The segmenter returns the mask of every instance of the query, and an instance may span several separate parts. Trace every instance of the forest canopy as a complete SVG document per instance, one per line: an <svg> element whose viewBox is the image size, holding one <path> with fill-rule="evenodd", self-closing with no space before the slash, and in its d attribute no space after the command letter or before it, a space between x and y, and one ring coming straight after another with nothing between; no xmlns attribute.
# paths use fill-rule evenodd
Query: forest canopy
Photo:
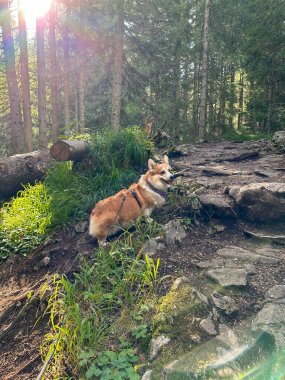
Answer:
<svg viewBox="0 0 285 380"><path fill-rule="evenodd" d="M153 120L154 129L163 126L174 142L208 138L219 138L228 136L269 133L284 128L285 116L284 108L285 100L284 32L285 7L284 0L204 0L130 1L126 0L102 1L47 0L43 1L5 0L0 5L1 39L0 54L0 155L8 155L46 148L49 143L57 141L60 137L86 133L94 133L108 129L116 130L133 125L143 125L146 119Z"/></svg>

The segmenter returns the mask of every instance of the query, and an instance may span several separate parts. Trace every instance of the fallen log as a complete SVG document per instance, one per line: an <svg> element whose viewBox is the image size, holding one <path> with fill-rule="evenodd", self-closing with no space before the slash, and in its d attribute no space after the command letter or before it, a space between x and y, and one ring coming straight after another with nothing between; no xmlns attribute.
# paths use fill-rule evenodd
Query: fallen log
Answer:
<svg viewBox="0 0 285 380"><path fill-rule="evenodd" d="M55 162L50 155L49 150L45 150L41 151L36 151L28 153L15 155L8 157L0 157L0 198L4 198L16 194L19 190L23 188L23 184L31 183L32 185L37 180L41 180L48 170L49 169L54 166Z"/></svg>
<svg viewBox="0 0 285 380"><path fill-rule="evenodd" d="M86 142L78 140L60 140L55 143L52 146L50 150L51 157L58 161L62 162L64 161L68 161L70 160L76 162L80 161L86 153L87 151L88 144Z"/></svg>

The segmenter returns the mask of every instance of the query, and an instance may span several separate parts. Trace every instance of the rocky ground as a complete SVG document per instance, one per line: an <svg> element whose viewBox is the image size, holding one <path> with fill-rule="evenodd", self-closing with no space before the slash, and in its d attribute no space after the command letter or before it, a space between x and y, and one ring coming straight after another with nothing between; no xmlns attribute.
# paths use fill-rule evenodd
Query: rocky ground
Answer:
<svg viewBox="0 0 285 380"><path fill-rule="evenodd" d="M268 141L239 143L221 142L207 142L177 147L168 153L174 170L183 174L177 181L178 196L176 204L169 204L154 217L170 222L165 228L164 236L148 243L143 249L150 255L161 258L161 275L171 275L175 281L169 292L162 298L154 321L156 332L151 342L149 362L145 367L143 379L156 379L227 378L238 378L241 372L253 371L250 379L282 379L282 361L276 359L273 366L272 355L277 354L285 345L284 337L285 319L283 308L285 301L285 226L285 168L284 151L276 151ZM64 231L57 231L41 246L26 258L17 256L9 258L0 268L0 285L1 289L0 308L0 379L34 379L39 374L42 364L39 352L40 343L47 329L47 317L41 317L45 303L41 298L41 287L45 282L48 286L54 273L64 273L71 276L78 266L80 255L90 253L94 248L86 239L86 226L81 224ZM177 219L177 207L184 221Z"/></svg>

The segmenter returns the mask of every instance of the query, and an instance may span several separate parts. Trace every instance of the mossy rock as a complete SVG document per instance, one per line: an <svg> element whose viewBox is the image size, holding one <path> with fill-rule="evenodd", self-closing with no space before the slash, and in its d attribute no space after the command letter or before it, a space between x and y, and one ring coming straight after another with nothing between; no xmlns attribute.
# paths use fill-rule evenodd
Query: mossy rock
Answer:
<svg viewBox="0 0 285 380"><path fill-rule="evenodd" d="M189 341L191 339L191 335L196 335L199 328L199 323L200 319L206 317L209 313L207 305L201 301L197 295L196 289L191 286L188 281L182 278L175 281L169 292L158 301L157 312L153 319L154 331L155 331L154 335L158 335L162 333L166 334L172 338Z"/></svg>

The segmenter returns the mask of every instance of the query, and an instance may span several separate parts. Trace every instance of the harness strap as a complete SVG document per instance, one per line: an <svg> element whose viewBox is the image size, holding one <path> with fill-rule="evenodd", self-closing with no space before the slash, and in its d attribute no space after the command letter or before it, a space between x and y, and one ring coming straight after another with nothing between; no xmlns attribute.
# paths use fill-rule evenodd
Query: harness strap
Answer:
<svg viewBox="0 0 285 380"><path fill-rule="evenodd" d="M137 194L133 189L129 189L130 192L138 204L141 209L142 207L142 206Z"/></svg>

